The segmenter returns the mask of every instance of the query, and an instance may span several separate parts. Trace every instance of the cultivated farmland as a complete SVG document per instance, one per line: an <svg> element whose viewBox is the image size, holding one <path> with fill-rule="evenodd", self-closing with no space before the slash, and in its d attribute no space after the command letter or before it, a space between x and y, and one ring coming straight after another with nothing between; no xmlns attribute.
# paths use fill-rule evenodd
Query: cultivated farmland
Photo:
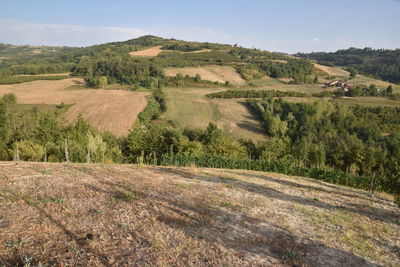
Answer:
<svg viewBox="0 0 400 267"><path fill-rule="evenodd" d="M215 122L218 126L237 137L240 138L252 139L256 141L261 140L267 140L258 122L241 101L233 99L209 99L204 96L212 92L218 91L220 89L200 88L166 88L167 100L168 109L164 116L167 120L175 120L182 126L205 128L209 122Z"/></svg>
<svg viewBox="0 0 400 267"><path fill-rule="evenodd" d="M152 47L145 49L137 51L133 51L129 53L132 56L151 57L153 57L158 56L162 51L163 53L162 46L154 46L156 47Z"/></svg>
<svg viewBox="0 0 400 267"><path fill-rule="evenodd" d="M165 76L175 76L178 74L184 75L182 76L188 75L193 77L197 74L201 75L201 79L210 81L215 82L225 83L227 81L235 85L243 85L247 83L236 71L233 67L227 66L223 66L209 65L207 66L194 67L174 68L165 68Z"/></svg>
<svg viewBox="0 0 400 267"><path fill-rule="evenodd" d="M9 93L13 93L17 96L18 104L45 104L56 105L62 102L66 104L74 104L64 115L67 121L71 122L80 114L94 126L103 131L109 131L114 134L120 136L127 133L140 112L145 108L147 101L143 92L135 92L123 90L87 89L82 86L84 80L77 78L71 78L67 79L54 81L37 81L19 84L7 85L0 85L0 96Z"/></svg>

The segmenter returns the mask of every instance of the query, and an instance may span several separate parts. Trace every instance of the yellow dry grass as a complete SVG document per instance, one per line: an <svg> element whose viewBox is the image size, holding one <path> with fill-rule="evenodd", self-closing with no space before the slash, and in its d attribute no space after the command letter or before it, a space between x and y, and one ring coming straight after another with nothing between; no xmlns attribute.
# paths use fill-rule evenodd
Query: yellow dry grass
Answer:
<svg viewBox="0 0 400 267"><path fill-rule="evenodd" d="M138 51L133 51L129 53L132 56L152 57L154 57L160 54L163 50L161 50L162 46L157 46L153 47Z"/></svg>
<svg viewBox="0 0 400 267"><path fill-rule="evenodd" d="M25 104L48 104L55 105L63 102L67 104L75 104L65 113L65 119L69 122L73 121L80 114L94 126L103 131L108 131L119 136L126 134L129 130L140 112L147 106L146 93L121 90L89 89L82 87L77 87L73 89L67 89L73 85L83 85L83 80L79 78L70 78L68 79L53 81L37 81L25 83L9 85L0 85L0 96L9 93L14 93L17 97L18 103Z"/></svg>
<svg viewBox="0 0 400 267"><path fill-rule="evenodd" d="M215 122L221 128L238 138L251 139L255 141L265 141L266 137L259 123L240 100L232 99L208 99L204 95L221 90L214 88L166 88L165 92L167 96L167 104L168 108L163 118L169 120L173 120L177 122L183 127L192 127L205 128L211 122Z"/></svg>
<svg viewBox="0 0 400 267"><path fill-rule="evenodd" d="M331 67L322 65L315 63L314 64L315 68L316 68L325 72L329 75L331 76L335 76L339 78L349 78L349 72L346 71L338 67Z"/></svg>
<svg viewBox="0 0 400 267"><path fill-rule="evenodd" d="M188 75L193 77L199 74L202 80L208 80L208 81L224 83L228 81L233 84L238 85L243 85L247 83L236 71L233 67L228 66L206 65L208 66L195 67L173 68L165 68L164 70L166 76L176 76L177 74Z"/></svg>
<svg viewBox="0 0 400 267"><path fill-rule="evenodd" d="M160 167L147 166L142 168L132 165L60 164L17 162L0 162L0 266L216 266L399 266L400 228L400 209L394 205L390 196L380 195L370 198L367 192L305 178L296 177L273 173L237 170Z"/></svg>

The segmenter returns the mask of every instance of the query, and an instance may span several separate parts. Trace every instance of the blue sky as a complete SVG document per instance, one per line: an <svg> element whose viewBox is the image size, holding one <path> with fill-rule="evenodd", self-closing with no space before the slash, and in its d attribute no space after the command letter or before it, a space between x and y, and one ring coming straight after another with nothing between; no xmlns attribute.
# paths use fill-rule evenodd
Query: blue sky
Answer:
<svg viewBox="0 0 400 267"><path fill-rule="evenodd" d="M99 0L71 0L65 1L51 0L0 0L0 42L15 44L84 46L113 41L121 41L149 34L170 38L198 41L206 41L235 44L269 50L293 53L301 51L331 51L351 47L400 48L400 0L263 0L231 1L219 0L185 1L179 0L159 1L161 0L139 1L115 0L111 1Z"/></svg>

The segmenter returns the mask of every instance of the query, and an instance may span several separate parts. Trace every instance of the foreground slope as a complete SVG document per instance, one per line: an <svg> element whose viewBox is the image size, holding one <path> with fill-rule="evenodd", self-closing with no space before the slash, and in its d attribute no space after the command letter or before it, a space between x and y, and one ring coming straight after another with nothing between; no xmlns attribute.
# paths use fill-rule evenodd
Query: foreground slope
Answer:
<svg viewBox="0 0 400 267"><path fill-rule="evenodd" d="M60 266L115 266L119 265L130 266L283 266L289 265L320 266L373 266L377 265L398 266L400 249L400 220L399 209L383 196L371 199L365 192L318 182L313 180L268 173L233 170L157 167L140 167L132 165L107 165L18 163L2 162L0 168L0 265L31 264L56 264Z"/></svg>

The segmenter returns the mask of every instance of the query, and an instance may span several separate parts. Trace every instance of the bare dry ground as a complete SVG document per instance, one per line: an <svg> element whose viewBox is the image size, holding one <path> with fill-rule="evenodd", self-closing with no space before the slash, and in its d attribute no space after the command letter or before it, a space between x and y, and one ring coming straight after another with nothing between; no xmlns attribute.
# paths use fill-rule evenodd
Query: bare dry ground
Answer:
<svg viewBox="0 0 400 267"><path fill-rule="evenodd" d="M0 265L11 266L35 266L40 263L57 266L352 266L400 266L400 209L394 206L387 196L369 197L366 192L319 182L314 180L277 174L248 171L186 168L152 167L129 165L99 165L77 164L20 163L2 162L0 168Z"/></svg>
<svg viewBox="0 0 400 267"><path fill-rule="evenodd" d="M235 85L243 85L247 83L236 71L233 67L227 66L208 65L208 66L195 67L173 68L165 68L164 71L166 76L176 76L177 74L188 75L193 77L197 74L201 75L201 79L210 81L215 82L225 83L227 81Z"/></svg>
<svg viewBox="0 0 400 267"><path fill-rule="evenodd" d="M158 56L164 50L161 50L162 46L156 46L154 47L148 48L143 50L135 51L130 52L129 54L132 56L136 56L153 57Z"/></svg>
<svg viewBox="0 0 400 267"><path fill-rule="evenodd" d="M146 94L142 92L135 92L124 90L89 89L75 85L83 85L83 80L79 78L70 78L68 79L53 81L38 81L9 85L0 85L0 96L7 93L14 93L17 97L18 103L23 104L48 104L55 105L63 102L66 104L74 104L65 114L65 118L70 122L74 120L80 114L94 126L103 131L108 131L119 136L127 134L138 115L147 106Z"/></svg>

